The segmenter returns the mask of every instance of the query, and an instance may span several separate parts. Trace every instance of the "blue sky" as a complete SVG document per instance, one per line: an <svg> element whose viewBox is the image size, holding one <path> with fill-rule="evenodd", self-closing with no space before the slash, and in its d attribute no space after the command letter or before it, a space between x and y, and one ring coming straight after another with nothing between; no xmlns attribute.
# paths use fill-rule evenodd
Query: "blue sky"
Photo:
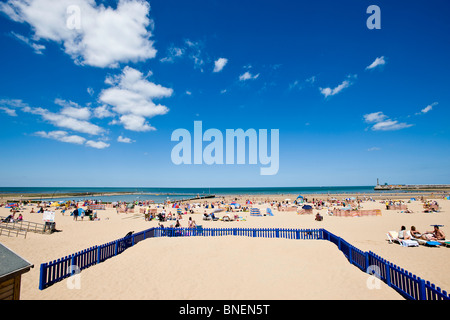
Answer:
<svg viewBox="0 0 450 320"><path fill-rule="evenodd" d="M0 159L0 186L116 186L133 187L308 186L373 185L378 177L382 183L450 183L449 81L450 25L448 18L450 4L445 0L419 1L217 1L133 0L123 1L63 0L11 0L0 2L0 128L2 151ZM171 150L177 143L170 140L173 130L184 128L193 133L194 121L202 121L203 129L216 128L225 134L225 129L279 129L279 169L276 175L260 176L260 165L175 165L171 159ZM367 29L368 6L374 4L381 9L381 29Z"/></svg>

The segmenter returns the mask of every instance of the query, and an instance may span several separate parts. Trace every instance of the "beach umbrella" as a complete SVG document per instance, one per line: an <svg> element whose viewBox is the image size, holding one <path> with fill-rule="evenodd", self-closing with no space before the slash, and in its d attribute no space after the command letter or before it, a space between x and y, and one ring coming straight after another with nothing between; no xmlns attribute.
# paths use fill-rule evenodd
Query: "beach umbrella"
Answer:
<svg viewBox="0 0 450 320"><path fill-rule="evenodd" d="M54 207L59 206L59 203L57 202L53 202L51 205L51 207Z"/></svg>
<svg viewBox="0 0 450 320"><path fill-rule="evenodd" d="M302 199L305 198L301 195L300 194L297 198L297 199L302 198Z"/></svg>
<svg viewBox="0 0 450 320"><path fill-rule="evenodd" d="M312 209L312 206L308 205L305 205L301 208L307 210L308 210Z"/></svg>

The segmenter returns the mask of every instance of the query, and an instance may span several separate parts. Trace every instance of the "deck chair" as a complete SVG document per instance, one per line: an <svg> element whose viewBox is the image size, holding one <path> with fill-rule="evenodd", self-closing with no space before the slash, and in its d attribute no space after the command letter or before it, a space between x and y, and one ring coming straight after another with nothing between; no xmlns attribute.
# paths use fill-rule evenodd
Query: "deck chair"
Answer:
<svg viewBox="0 0 450 320"><path fill-rule="evenodd" d="M386 234L388 239L389 243L397 243L404 247L418 247L419 245L419 243L417 241L413 240L407 240L398 238L398 232L396 231L390 231Z"/></svg>

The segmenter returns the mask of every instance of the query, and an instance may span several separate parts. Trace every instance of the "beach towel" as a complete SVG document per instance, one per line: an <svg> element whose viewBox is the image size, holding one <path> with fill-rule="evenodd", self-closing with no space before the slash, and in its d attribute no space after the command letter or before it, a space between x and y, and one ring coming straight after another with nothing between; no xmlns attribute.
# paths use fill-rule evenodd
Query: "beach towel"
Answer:
<svg viewBox="0 0 450 320"><path fill-rule="evenodd" d="M437 241L427 241L425 245L428 246L432 247L436 247L441 245L441 243Z"/></svg>

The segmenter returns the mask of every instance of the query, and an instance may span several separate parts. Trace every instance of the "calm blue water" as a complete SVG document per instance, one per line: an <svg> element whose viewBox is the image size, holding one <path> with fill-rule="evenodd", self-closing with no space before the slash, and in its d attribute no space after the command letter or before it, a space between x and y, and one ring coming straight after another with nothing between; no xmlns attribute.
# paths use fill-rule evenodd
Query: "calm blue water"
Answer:
<svg viewBox="0 0 450 320"><path fill-rule="evenodd" d="M219 196L236 194L241 195L272 194L297 194L302 195L306 194L349 193L374 193L373 186L326 186L322 187L258 187L236 188L130 188L108 187L25 187L0 187L0 193L6 194L10 193L27 195L25 194L36 193L47 195L42 199L52 199L59 194L64 193L103 193L126 192L134 193L130 195L104 196L88 196L72 197L65 199L58 198L58 200L75 200L94 199L106 202L123 201L129 202L139 200L152 200L159 203L169 199L174 200L193 198L198 195L214 194ZM391 191L377 191L377 193L388 193Z"/></svg>

